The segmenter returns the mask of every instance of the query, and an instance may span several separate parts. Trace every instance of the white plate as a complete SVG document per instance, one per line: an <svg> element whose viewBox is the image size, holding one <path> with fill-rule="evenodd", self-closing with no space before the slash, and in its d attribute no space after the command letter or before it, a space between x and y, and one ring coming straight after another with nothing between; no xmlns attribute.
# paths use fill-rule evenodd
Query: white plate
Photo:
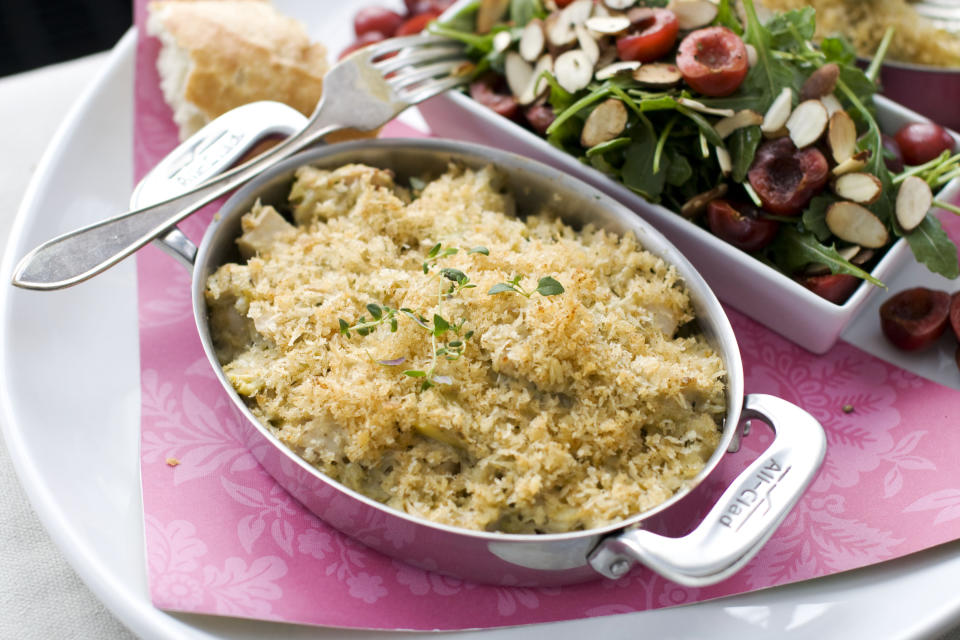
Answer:
<svg viewBox="0 0 960 640"><path fill-rule="evenodd" d="M0 402L4 434L20 478L41 520L74 568L100 599L139 636L146 638L192 639L285 637L290 638L419 638L431 635L353 632L204 616L168 614L153 607L147 594L139 482L139 399L135 269L129 261L91 281L62 292L32 292L1 286L2 332L0 343ZM549 636L557 639L593 637L667 638L686 637L737 638L911 638L939 632L960 618L960 595L954 587L960 571L960 545L953 544L871 568L804 583L686 607L555 624L443 635L455 639L511 640ZM135 40L129 33L115 49L103 74L71 112L39 166L18 215L2 265L2 277L8 283L14 261L38 243L54 235L124 209L131 189L131 101ZM323 24L346 25L357 4L331 3L323 9ZM286 0L281 7L305 18L316 5L306 0ZM347 35L319 32L336 52Z"/></svg>

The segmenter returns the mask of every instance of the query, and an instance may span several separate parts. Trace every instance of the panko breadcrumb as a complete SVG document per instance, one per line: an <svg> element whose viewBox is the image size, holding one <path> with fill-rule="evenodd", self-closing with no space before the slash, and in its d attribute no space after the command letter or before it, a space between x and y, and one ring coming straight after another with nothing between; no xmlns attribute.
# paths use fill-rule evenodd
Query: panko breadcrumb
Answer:
<svg viewBox="0 0 960 640"><path fill-rule="evenodd" d="M816 38L839 35L845 36L853 45L860 56L869 58L874 55L886 30L891 26L896 29L887 54L887 59L925 65L947 67L960 66L960 37L939 28L929 20L919 15L907 0L762 0L763 5L771 9L783 11L812 6L816 11Z"/></svg>
<svg viewBox="0 0 960 640"><path fill-rule="evenodd" d="M514 202L495 169L469 170L454 166L418 191L396 185L392 173L358 164L329 171L300 167L290 194L292 225L272 207L258 204L243 219L244 234L238 242L247 264L225 264L208 279L206 294L216 349L228 377L254 413L282 442L332 479L396 509L437 522L470 529L528 533L570 531L607 525L654 507L688 485L717 447L725 408L725 370L719 355L696 330L689 295L674 268L641 248L633 236L619 236L589 226L578 232L545 214L517 219ZM463 351L459 358L436 357L433 387L422 389L423 378L404 375L403 370L428 371L437 345L455 338L450 331L436 341L422 324L399 313L395 332L386 322L367 335L341 333L341 321L354 325L372 304L409 309L431 324L435 313L459 328ZM519 273L524 290L535 290L539 278L553 276L565 289L558 295L487 293ZM443 268L462 271L475 286L447 296L452 281L441 274ZM457 251L424 265L437 243Z"/></svg>

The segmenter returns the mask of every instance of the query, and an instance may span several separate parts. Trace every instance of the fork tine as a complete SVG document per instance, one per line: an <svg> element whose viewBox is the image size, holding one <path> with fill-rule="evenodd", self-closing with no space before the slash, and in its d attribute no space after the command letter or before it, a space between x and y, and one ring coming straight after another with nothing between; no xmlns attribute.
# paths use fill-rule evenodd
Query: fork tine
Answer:
<svg viewBox="0 0 960 640"><path fill-rule="evenodd" d="M395 72L408 66L456 56L463 58L463 48L455 46L443 47L439 46L420 49L411 49L403 51L395 56L372 63L375 68L384 75Z"/></svg>
<svg viewBox="0 0 960 640"><path fill-rule="evenodd" d="M406 89L398 91L398 96L403 100L413 104L417 104L429 98L444 92L466 82L470 76L464 75L454 75L437 81L418 85L410 89Z"/></svg>
<svg viewBox="0 0 960 640"><path fill-rule="evenodd" d="M410 90L417 84L435 78L441 78L452 75L466 63L463 59L456 59L424 65L400 72L386 79L387 84L396 91Z"/></svg>
<svg viewBox="0 0 960 640"><path fill-rule="evenodd" d="M429 34L425 35L424 34L391 38L367 46L360 50L366 52L368 59L372 60L391 53L395 53L407 48L416 49L427 48L438 45L451 45L457 42L447 37Z"/></svg>

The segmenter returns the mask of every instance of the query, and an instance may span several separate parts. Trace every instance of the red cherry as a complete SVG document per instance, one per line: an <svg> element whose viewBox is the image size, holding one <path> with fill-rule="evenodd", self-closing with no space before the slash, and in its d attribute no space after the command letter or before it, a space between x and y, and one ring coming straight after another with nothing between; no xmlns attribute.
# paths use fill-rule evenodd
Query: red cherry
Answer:
<svg viewBox="0 0 960 640"><path fill-rule="evenodd" d="M939 125L928 122L917 122L905 125L898 130L894 137L899 146L905 164L913 166L922 164L935 158L946 150L952 150L954 146L954 140L946 130Z"/></svg>
<svg viewBox="0 0 960 640"><path fill-rule="evenodd" d="M951 302L951 296L943 291L929 289L922 287L916 287L899 292L882 304L879 311L883 333L894 346L904 350L918 350L930 345L942 335L947 326Z"/></svg>
<svg viewBox="0 0 960 640"><path fill-rule="evenodd" d="M716 26L697 30L690 33L681 42L677 57L677 65L688 85L696 91L708 96L715 97L727 96L737 90L743 81L749 68L746 48L740 37L726 27Z"/></svg>

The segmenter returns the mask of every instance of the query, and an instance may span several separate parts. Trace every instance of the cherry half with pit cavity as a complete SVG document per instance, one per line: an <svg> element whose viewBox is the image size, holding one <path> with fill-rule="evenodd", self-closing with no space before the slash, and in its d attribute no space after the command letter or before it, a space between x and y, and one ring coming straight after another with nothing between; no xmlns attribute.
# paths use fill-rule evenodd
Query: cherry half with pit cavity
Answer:
<svg viewBox="0 0 960 640"><path fill-rule="evenodd" d="M627 34L617 39L616 45L619 58L624 61L652 62L661 58L673 48L679 31L679 24L674 13L668 9L643 7L632 9L627 15L631 22L631 27Z"/></svg>
<svg viewBox="0 0 960 640"><path fill-rule="evenodd" d="M753 206L742 204L735 204L723 199L717 199L710 202L707 207L707 222L710 229L715 235L732 245L746 252L755 252L767 246L775 237L778 232L780 223L776 221L763 218L761 213Z"/></svg>
<svg viewBox="0 0 960 640"><path fill-rule="evenodd" d="M824 188L829 179L829 166L825 157L819 150L813 147L797 149L789 137L782 137L765 142L758 147L752 164L747 176L750 184L759 197L764 210L777 215L791 216L799 214L814 196Z"/></svg>
<svg viewBox="0 0 960 640"><path fill-rule="evenodd" d="M695 90L707 96L716 97L728 96L738 89L745 77L749 68L747 51L742 39L729 29L721 26L714 26L694 31L687 35L680 44L677 59L677 65L687 84Z"/></svg>
<svg viewBox="0 0 960 640"><path fill-rule="evenodd" d="M946 329L951 305L951 297L947 292L920 287L916 287L899 292L882 304L879 311L882 331L889 341L895 346L903 350L918 350L928 346L937 340Z"/></svg>

